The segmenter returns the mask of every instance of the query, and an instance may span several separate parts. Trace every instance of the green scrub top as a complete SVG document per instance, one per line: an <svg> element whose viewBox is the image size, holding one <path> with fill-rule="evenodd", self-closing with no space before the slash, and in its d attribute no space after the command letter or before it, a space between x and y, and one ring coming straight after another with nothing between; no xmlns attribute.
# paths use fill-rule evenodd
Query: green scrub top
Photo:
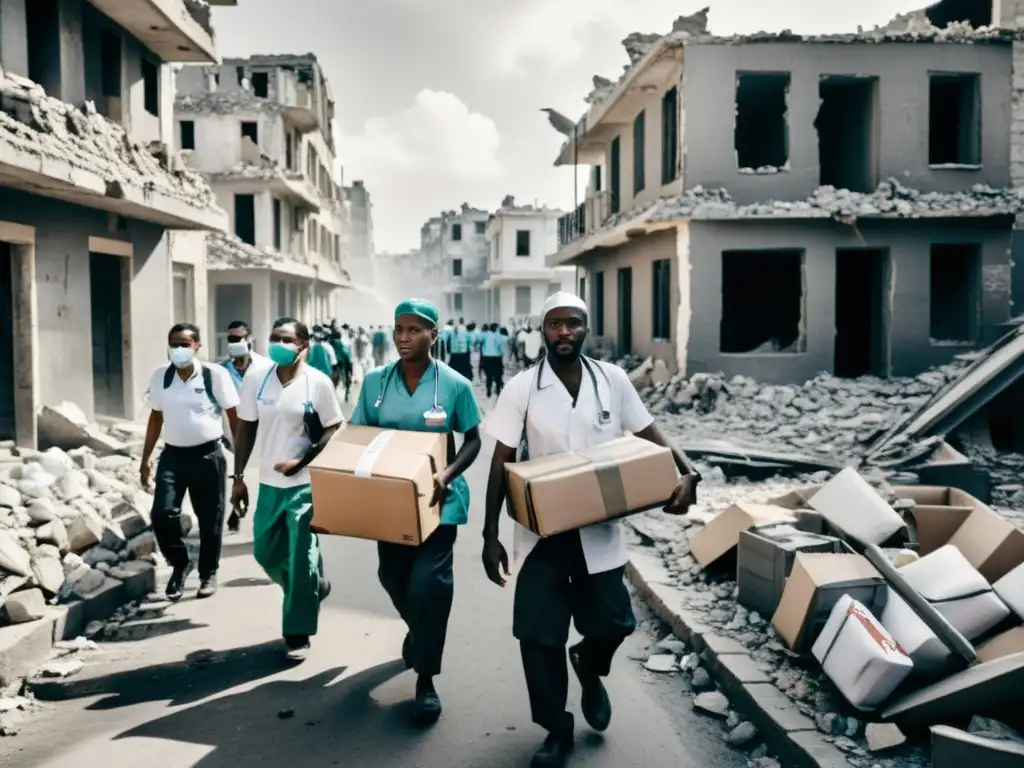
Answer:
<svg viewBox="0 0 1024 768"><path fill-rule="evenodd" d="M367 373L349 423L406 431L439 432L457 432L462 434L480 425L482 417L469 381L443 362L435 361L424 374L413 393L408 392L398 366L400 361L394 361ZM440 524L464 525L468 520L470 498L469 487L464 476L458 476L450 484L441 514ZM433 407L435 374L437 377L437 402L447 414L446 423L435 425L425 424L424 414ZM385 384L387 388L378 409L376 405Z"/></svg>
<svg viewBox="0 0 1024 768"><path fill-rule="evenodd" d="M450 336L450 350L451 354L463 354L470 352L471 336L470 332L463 330L457 330Z"/></svg>

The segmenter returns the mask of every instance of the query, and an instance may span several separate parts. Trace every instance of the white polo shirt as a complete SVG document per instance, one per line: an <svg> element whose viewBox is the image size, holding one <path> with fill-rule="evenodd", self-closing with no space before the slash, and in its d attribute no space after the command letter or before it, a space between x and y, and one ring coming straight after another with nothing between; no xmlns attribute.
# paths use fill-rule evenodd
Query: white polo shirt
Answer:
<svg viewBox="0 0 1024 768"><path fill-rule="evenodd" d="M341 424L344 418L332 380L320 371L303 363L298 374L286 386L282 386L273 363L258 368L252 367L248 370L243 382L238 410L239 419L249 422L257 422L262 443L259 467L259 483L278 488L288 488L310 484L308 468L291 477L287 477L273 469L276 463L286 460L302 458L312 446L306 434L304 417L306 402L310 402L325 428Z"/></svg>
<svg viewBox="0 0 1024 768"><path fill-rule="evenodd" d="M610 416L609 424L601 424L598 417L600 410L591 379L585 369L575 408L571 396L561 381L546 362L541 369L538 387L537 368L531 368L518 374L505 386L486 422L486 432L507 447L517 447L520 443L525 417L529 454L531 458L591 448L622 436L625 432L636 433L650 426L654 420L623 370L612 364L591 360L601 403ZM622 567L629 559L621 522L611 521L590 526L579 530L588 572L594 574ZM539 542L539 536L516 522L513 553L517 568Z"/></svg>
<svg viewBox="0 0 1024 768"><path fill-rule="evenodd" d="M191 376L184 381L175 369L168 389L164 389L164 379L170 363L160 366L153 372L147 394L147 399L152 409L163 413L163 434L166 445L178 447L191 447L217 440L224 436L222 416L208 396L202 375L204 364L195 359ZM220 365L206 363L206 367L210 372L213 393L218 405L225 411L239 406L239 395L229 373Z"/></svg>

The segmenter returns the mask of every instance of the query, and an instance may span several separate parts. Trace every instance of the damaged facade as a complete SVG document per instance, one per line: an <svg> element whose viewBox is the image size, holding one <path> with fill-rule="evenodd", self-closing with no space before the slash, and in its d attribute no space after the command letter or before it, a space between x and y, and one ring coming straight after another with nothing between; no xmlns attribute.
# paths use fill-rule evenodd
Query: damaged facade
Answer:
<svg viewBox="0 0 1024 768"><path fill-rule="evenodd" d="M913 14L879 31L811 38L787 34L724 38L710 36L704 20L680 19L669 36L630 36L625 42L632 63L618 83L596 78L589 110L555 162L591 165L591 184L583 204L559 223L559 249L547 263L581 267L595 340L617 353L659 357L678 370L722 371L768 382L800 382L823 370L842 376L913 374L991 342L1011 316L1011 228L1024 200L1013 188L1010 170L1014 53L1013 32L957 21L941 30Z"/></svg>
<svg viewBox="0 0 1024 768"><path fill-rule="evenodd" d="M209 298L208 325L216 330L215 356L226 355L226 327L234 319L251 322L257 349L264 350L274 318L290 315L311 322L341 315L342 292L350 283L345 264L349 245L349 226L342 185L335 173L334 103L319 64L312 54L298 56L262 56L226 60L218 67L189 68L178 73L175 125L190 166L206 176L219 203L229 214L228 234L209 237L207 247Z"/></svg>
<svg viewBox="0 0 1024 768"><path fill-rule="evenodd" d="M486 312L484 282L486 281L490 251L486 236L488 212L463 203L459 211L447 211L425 223L421 229L421 255L426 285L434 295L423 297L435 300L445 317L462 317L479 322Z"/></svg>
<svg viewBox="0 0 1024 768"><path fill-rule="evenodd" d="M166 358L166 331L175 318L175 297L195 303L195 269L202 273L202 254L194 252L198 241L186 231L223 230L227 219L203 178L184 167L174 150L172 70L168 62L217 62L213 33L183 0L93 0L11 0L0 5L0 394L0 436L30 447L36 444L35 416L43 405L74 400L89 419L100 416L135 418L142 408L140 395L152 369Z"/></svg>
<svg viewBox="0 0 1024 768"><path fill-rule="evenodd" d="M490 246L487 281L483 283L485 304L484 319L488 322L496 322L514 327L527 318L537 318L547 297L558 291L574 292L575 270L570 267L549 268L545 264L545 256L557 250L557 226L561 211L530 205L517 205L512 197L506 197L501 207L487 219L486 236Z"/></svg>

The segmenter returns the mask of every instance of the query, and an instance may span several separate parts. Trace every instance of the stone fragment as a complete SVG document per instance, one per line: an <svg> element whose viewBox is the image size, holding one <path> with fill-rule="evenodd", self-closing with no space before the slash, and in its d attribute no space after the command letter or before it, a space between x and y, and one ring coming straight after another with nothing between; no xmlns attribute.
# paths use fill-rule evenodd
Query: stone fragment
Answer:
<svg viewBox="0 0 1024 768"><path fill-rule="evenodd" d="M31 576L31 559L29 554L10 533L0 530L0 569L18 576Z"/></svg>
<svg viewBox="0 0 1024 768"><path fill-rule="evenodd" d="M661 673L673 672L677 671L675 656L671 654L659 654L650 657L645 663L645 668L649 671Z"/></svg>
<svg viewBox="0 0 1024 768"><path fill-rule="evenodd" d="M68 659L66 660L56 660L48 662L40 668L39 675L43 677L54 678L64 678L72 676L81 670L84 666L84 662L79 659Z"/></svg>
<svg viewBox="0 0 1024 768"><path fill-rule="evenodd" d="M889 723L869 723L864 731L869 751L874 752L880 752L900 746L906 742L906 737L896 724Z"/></svg>
<svg viewBox="0 0 1024 768"><path fill-rule="evenodd" d="M101 542L105 526L103 521L94 511L90 509L80 512L68 526L69 545L72 552L79 553Z"/></svg>
<svg viewBox="0 0 1024 768"><path fill-rule="evenodd" d="M748 721L745 721L740 723L727 734L726 741L730 746L737 747L742 747L747 745L754 741L757 737L758 733L754 725Z"/></svg>
<svg viewBox="0 0 1024 768"><path fill-rule="evenodd" d="M694 708L700 711L723 719L728 716L730 705L728 698L720 692L716 691L708 691L698 694L695 698L693 704Z"/></svg>
<svg viewBox="0 0 1024 768"><path fill-rule="evenodd" d="M54 545L62 552L68 551L69 545L69 539L67 531L63 523L59 519L55 519L42 525L35 530L35 536L37 541Z"/></svg>
<svg viewBox="0 0 1024 768"><path fill-rule="evenodd" d="M58 595L64 581L64 573L62 564L58 556L52 556L39 551L32 559L32 572L36 581L44 591L51 595Z"/></svg>
<svg viewBox="0 0 1024 768"><path fill-rule="evenodd" d="M3 603L3 609L9 621L14 624L25 623L43 618L46 614L46 602L42 591L38 589L30 589L17 592L7 596Z"/></svg>

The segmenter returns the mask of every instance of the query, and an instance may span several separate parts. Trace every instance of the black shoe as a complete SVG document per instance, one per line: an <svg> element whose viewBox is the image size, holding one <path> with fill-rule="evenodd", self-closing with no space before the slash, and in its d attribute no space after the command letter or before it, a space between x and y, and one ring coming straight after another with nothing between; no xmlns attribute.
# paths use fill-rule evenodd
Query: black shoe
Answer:
<svg viewBox="0 0 1024 768"><path fill-rule="evenodd" d="M582 643L569 648L569 659L581 685L582 690L581 709L586 721L594 730L603 732L608 728L612 713L610 699L599 675L590 672L586 669L580 658L580 650Z"/></svg>
<svg viewBox="0 0 1024 768"><path fill-rule="evenodd" d="M413 643L412 634L410 630L405 636L402 647L402 659L407 669L412 669L413 665L412 657Z"/></svg>
<svg viewBox="0 0 1024 768"><path fill-rule="evenodd" d="M530 764L531 768L562 768L566 763L567 758L574 748L574 740L573 735L571 731L564 733L550 732L541 747L534 753Z"/></svg>
<svg viewBox="0 0 1024 768"><path fill-rule="evenodd" d="M180 600L184 593L185 583L193 569L193 565L190 560L186 565L174 568L171 576L168 581L165 592L167 599L173 602Z"/></svg>
<svg viewBox="0 0 1024 768"><path fill-rule="evenodd" d="M331 593L332 589L332 585L330 581L321 576L319 579L319 602L323 603Z"/></svg>
<svg viewBox="0 0 1024 768"><path fill-rule="evenodd" d="M427 726L436 723L442 712L442 706L431 677L422 675L417 678L415 709L415 718L420 725Z"/></svg>
<svg viewBox="0 0 1024 768"><path fill-rule="evenodd" d="M227 527L229 532L236 533L240 531L240 524L241 520L235 512L232 512L228 519L227 523Z"/></svg>
<svg viewBox="0 0 1024 768"><path fill-rule="evenodd" d="M201 578L199 588L197 592L197 597L201 599L212 597L218 590L217 574L213 574L205 578Z"/></svg>
<svg viewBox="0 0 1024 768"><path fill-rule="evenodd" d="M304 661L311 646L308 635L285 635L284 640L287 650L287 658L292 661Z"/></svg>

